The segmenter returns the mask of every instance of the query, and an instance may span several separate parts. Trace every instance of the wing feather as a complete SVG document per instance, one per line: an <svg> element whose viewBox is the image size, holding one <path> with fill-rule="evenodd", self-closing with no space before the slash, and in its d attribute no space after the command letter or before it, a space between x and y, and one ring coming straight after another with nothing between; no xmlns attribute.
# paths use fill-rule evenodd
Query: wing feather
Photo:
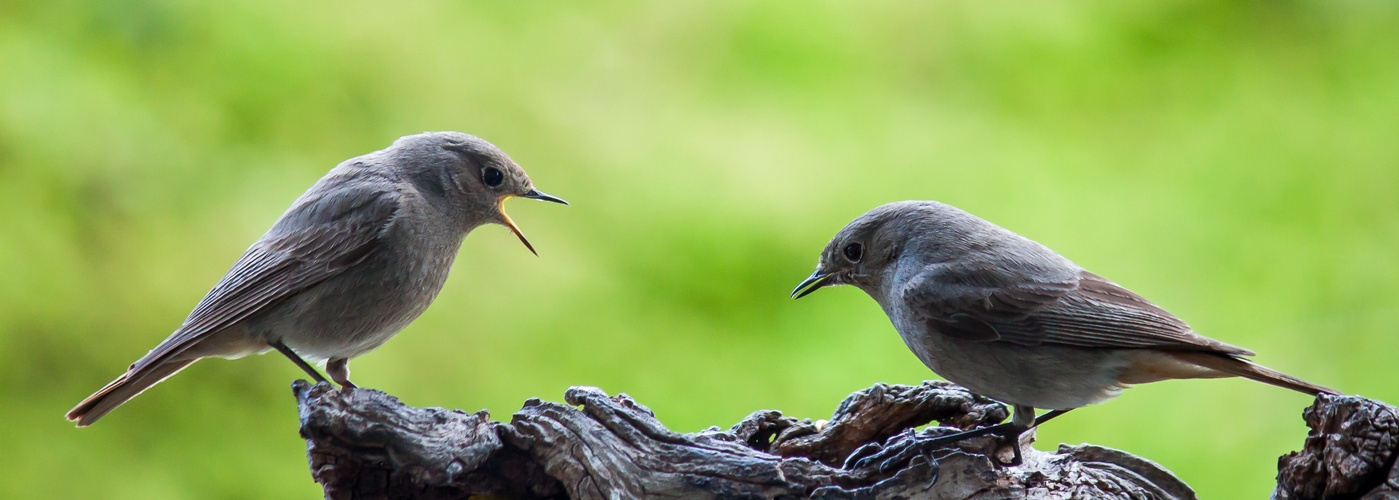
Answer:
<svg viewBox="0 0 1399 500"><path fill-rule="evenodd" d="M957 267L943 265L933 267L926 275L912 281L904 293L905 300L917 311L926 315L926 323L931 330L955 338L1026 345L1050 344L1090 348L1156 348L1217 352L1236 355L1253 355L1250 351L1196 334L1185 322L1138 295L1093 273L1081 270L1075 273L1016 272L1013 268L989 265Z"/></svg>
<svg viewBox="0 0 1399 500"><path fill-rule="evenodd" d="M328 176L299 199L262 238L251 246L194 309L179 329L130 368L136 371L184 350L197 341L262 311L274 304L336 275L363 260L377 248L381 237L399 214L401 197L390 182L368 182L362 177L356 180L350 176Z"/></svg>

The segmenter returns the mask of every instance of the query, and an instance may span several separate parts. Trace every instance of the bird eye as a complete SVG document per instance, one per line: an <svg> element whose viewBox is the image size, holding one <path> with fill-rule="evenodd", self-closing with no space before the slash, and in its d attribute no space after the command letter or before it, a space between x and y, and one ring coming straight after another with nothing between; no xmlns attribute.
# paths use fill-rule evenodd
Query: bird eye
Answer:
<svg viewBox="0 0 1399 500"><path fill-rule="evenodd" d="M852 262L859 262L862 256L862 245L858 243L851 243L844 248L843 252L846 258Z"/></svg>
<svg viewBox="0 0 1399 500"><path fill-rule="evenodd" d="M504 179L503 173L499 170L493 167L486 167L482 173L482 179L483 183L490 187L495 187L500 185Z"/></svg>

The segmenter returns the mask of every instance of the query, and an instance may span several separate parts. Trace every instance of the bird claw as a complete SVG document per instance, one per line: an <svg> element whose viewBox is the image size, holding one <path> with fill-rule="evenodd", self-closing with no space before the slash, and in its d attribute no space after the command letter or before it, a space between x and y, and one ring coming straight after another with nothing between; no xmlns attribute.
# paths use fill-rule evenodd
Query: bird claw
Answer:
<svg viewBox="0 0 1399 500"><path fill-rule="evenodd" d="M894 436L885 444L871 443L861 447L851 454L844 464L844 468L850 470L867 468L877 463L877 471L882 474L888 473L897 470L899 466L910 461L917 456L925 456L930 464L936 464L936 460L931 455L932 448L925 445L935 438L920 434L910 429L904 432Z"/></svg>
<svg viewBox="0 0 1399 500"><path fill-rule="evenodd" d="M1013 451L1013 459L1007 462L1000 462L998 454L994 453L989 457L994 463L1002 467L1015 467L1023 464L1023 458L1018 439L1010 445Z"/></svg>
<svg viewBox="0 0 1399 500"><path fill-rule="evenodd" d="M926 456L930 463L935 463L935 461L927 451L916 445L903 447L896 453L882 461L878 466L878 470L882 475L897 470L898 466L911 461L916 457L922 455Z"/></svg>
<svg viewBox="0 0 1399 500"><path fill-rule="evenodd" d="M883 447L878 443L871 442L864 445L858 448L850 454L844 462L842 468L849 470L867 465L868 461L863 460L868 456L871 456L881 451Z"/></svg>
<svg viewBox="0 0 1399 500"><path fill-rule="evenodd" d="M1020 447L1020 436L1026 430L1005 424L997 428L984 428L977 431L975 436L963 436L967 433L940 434L934 429L918 432L911 429L891 437L885 444L872 443L862 446L849 456L842 467L848 470L864 469L878 463L877 470L881 474L891 472L918 456L925 456L930 464L937 464L936 459L931 455L934 450L951 445L964 439L988 435L997 437L1011 445L1013 457L1009 462L1002 462L994 452L989 457L994 463L1003 467L1019 466L1023 464L1023 456Z"/></svg>
<svg viewBox="0 0 1399 500"><path fill-rule="evenodd" d="M1003 467L1015 467L1023 464L1023 458L1020 438L1025 431L1017 429L1012 429L1002 433L997 433L996 436L1009 443L1013 453L1013 458L1007 462L1001 462L999 459L999 453L994 452L989 455L993 463Z"/></svg>

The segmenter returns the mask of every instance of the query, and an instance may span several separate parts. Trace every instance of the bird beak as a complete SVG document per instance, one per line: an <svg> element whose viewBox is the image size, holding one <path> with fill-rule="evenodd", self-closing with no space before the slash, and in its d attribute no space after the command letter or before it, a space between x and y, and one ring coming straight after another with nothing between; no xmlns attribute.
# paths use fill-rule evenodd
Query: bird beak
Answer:
<svg viewBox="0 0 1399 500"><path fill-rule="evenodd" d="M508 215L502 210L500 214L504 223L534 255L538 256L538 254L518 227Z"/></svg>
<svg viewBox="0 0 1399 500"><path fill-rule="evenodd" d="M818 269L801 283L793 290L791 295L793 299L799 299L825 286L836 274L829 272L824 272Z"/></svg>
<svg viewBox="0 0 1399 500"><path fill-rule="evenodd" d="M521 197L525 198L556 203L562 204L568 206L568 202L562 199L539 191L534 189L531 189Z"/></svg>
<svg viewBox="0 0 1399 500"><path fill-rule="evenodd" d="M503 207L504 198L502 198L499 211L503 224L507 226L533 254L538 255L534 248L511 218L504 212ZM569 203L562 199L539 191L532 189L519 197L543 201L547 201L562 204L568 207Z"/></svg>

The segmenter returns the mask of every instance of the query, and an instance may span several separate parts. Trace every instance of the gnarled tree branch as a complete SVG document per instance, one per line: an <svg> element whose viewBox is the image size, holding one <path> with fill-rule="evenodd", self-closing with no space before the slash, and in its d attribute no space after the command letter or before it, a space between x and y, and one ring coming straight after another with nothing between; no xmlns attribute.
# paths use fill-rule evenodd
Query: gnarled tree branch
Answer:
<svg viewBox="0 0 1399 500"><path fill-rule="evenodd" d="M938 434L998 423L1008 416L1004 406L946 382L929 382L916 386L879 384L846 397L828 423L793 419L775 411L757 411L729 429L713 428L689 435L670 431L643 405L623 394L612 397L591 386L569 388L563 404L532 399L507 423L490 420L488 413L409 407L383 392L363 389L344 390L299 381L294 384L313 478L324 487L327 498L467 498L473 495L497 495L513 498L813 498L836 499L892 498L983 499L1020 498L1196 498L1190 488L1158 464L1120 451L1091 445L1063 446L1053 453L1026 448L1023 466L1000 467L991 457L1008 458L1009 447L993 437L975 439L903 461L881 471L877 466L847 469L842 466L850 456L886 446L909 446L915 433ZM1303 451L1281 459L1277 498L1302 499L1333 497L1395 498L1399 480L1394 464L1399 437L1395 408L1365 399L1321 397L1305 414L1313 431ZM946 427L915 429L935 421Z"/></svg>

